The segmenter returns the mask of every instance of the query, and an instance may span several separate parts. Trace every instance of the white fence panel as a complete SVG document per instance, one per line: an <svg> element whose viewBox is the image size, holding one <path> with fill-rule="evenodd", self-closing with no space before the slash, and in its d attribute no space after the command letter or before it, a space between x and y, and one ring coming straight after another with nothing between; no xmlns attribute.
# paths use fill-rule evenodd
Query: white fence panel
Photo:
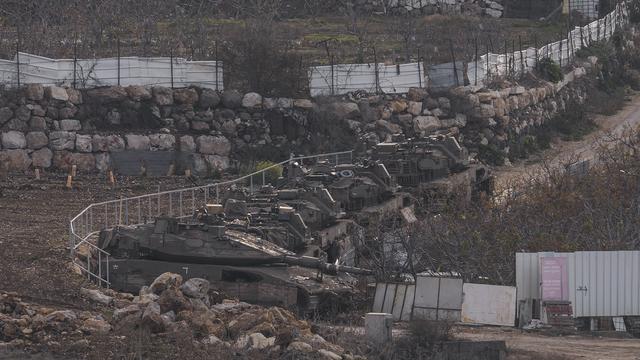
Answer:
<svg viewBox="0 0 640 360"><path fill-rule="evenodd" d="M219 90L223 90L223 71L221 62L211 61L188 61L182 58L173 58L173 69L170 58L162 57L153 58L121 57L119 61L115 58L87 59L78 59L75 64L75 75L76 84L81 87L88 87L112 85L117 85L119 80L121 86L134 85L152 85L171 86L173 77L173 86L180 87L195 85ZM53 59L25 53L19 53L20 83L41 83L45 85L72 85L74 78L74 61L70 59ZM0 60L0 82L10 85L17 84L17 57L12 60Z"/></svg>
<svg viewBox="0 0 640 360"><path fill-rule="evenodd" d="M424 68L422 63L413 63L393 65L380 64L340 64L332 66L318 66L310 68L310 90L311 96L332 95L338 95L360 90L371 92L376 92L376 72L380 91L384 93L401 93L406 92L412 87L424 87L426 83Z"/></svg>
<svg viewBox="0 0 640 360"><path fill-rule="evenodd" d="M461 319L463 323L481 324L503 326L515 326L516 304L516 287L466 283L463 286L464 299L462 306L462 314Z"/></svg>

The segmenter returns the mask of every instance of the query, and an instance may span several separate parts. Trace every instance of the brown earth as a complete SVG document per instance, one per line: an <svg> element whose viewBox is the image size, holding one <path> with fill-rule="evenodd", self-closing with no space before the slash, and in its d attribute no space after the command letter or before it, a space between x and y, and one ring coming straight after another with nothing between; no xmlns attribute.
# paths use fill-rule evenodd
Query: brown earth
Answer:
<svg viewBox="0 0 640 360"><path fill-rule="evenodd" d="M549 149L526 160L510 166L502 166L493 169L496 179L496 187L498 191L514 187L518 184L529 179L542 176L547 168L556 169L560 168L567 164L583 160L588 160L592 163L597 160L598 149L602 146L611 146L611 140L621 136L626 130L639 128L640 122L640 93L634 93L628 100L627 104L616 114L611 116L595 115L593 120L599 128L579 141L565 141L557 138Z"/></svg>
<svg viewBox="0 0 640 360"><path fill-rule="evenodd" d="M68 266L70 259L68 246L69 236L69 220L91 203L139 194L157 191L159 183L163 190L189 186L189 182L183 177L156 179L120 179L114 189L103 178L95 175L79 174L71 190L65 188L66 176L61 174L45 174L38 182L31 176L18 176L12 175L0 182L0 290L17 292L23 299L52 306L61 306L74 309L84 309L90 306L79 295L80 286L87 281L80 276L72 274Z"/></svg>
<svg viewBox="0 0 640 360"><path fill-rule="evenodd" d="M597 360L640 360L640 339L622 339L583 335L552 336L509 328L487 327L476 328L464 327L457 327L455 334L455 338L478 341L497 340L504 340L508 348L508 360L565 360L574 359Z"/></svg>

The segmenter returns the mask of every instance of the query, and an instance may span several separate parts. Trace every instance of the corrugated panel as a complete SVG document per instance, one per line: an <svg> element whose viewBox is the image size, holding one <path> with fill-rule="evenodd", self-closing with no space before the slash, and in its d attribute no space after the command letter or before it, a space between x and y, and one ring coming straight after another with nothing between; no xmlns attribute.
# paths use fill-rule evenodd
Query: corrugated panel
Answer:
<svg viewBox="0 0 640 360"><path fill-rule="evenodd" d="M573 307L574 317L619 316L640 316L640 251L593 251L589 252L561 253L516 253L516 275L517 297L518 301L529 298L540 300L539 281L539 257L544 256L566 256L568 260L569 299Z"/></svg>

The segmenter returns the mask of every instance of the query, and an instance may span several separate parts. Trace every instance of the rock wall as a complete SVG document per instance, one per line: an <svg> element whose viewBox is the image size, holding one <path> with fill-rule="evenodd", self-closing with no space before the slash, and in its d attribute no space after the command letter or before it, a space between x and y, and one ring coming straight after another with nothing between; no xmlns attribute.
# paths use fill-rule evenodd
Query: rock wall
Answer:
<svg viewBox="0 0 640 360"><path fill-rule="evenodd" d="M364 12L373 12L397 15L397 14L418 13L422 15L441 14L458 14L474 16L488 16L496 18L502 17L504 11L503 0L401 0L355 0L354 4L356 8Z"/></svg>
<svg viewBox="0 0 640 360"><path fill-rule="evenodd" d="M454 134L473 153L481 152L484 145L508 155L511 144L564 111L568 102L583 103L586 98L586 88L573 81L587 73L582 66L565 75L565 80L556 84L541 82L530 88L508 84L498 91L471 86L459 87L443 93L430 93L424 89L411 89L407 94L354 97L309 99L265 98L255 93L241 94L236 91L217 92L207 89L194 88L172 89L161 87L108 87L80 91L66 88L29 85L20 90L0 92L0 165L11 171L24 171L31 168L68 170L74 164L80 172L105 171L110 168L112 153L129 150L142 151L173 151L187 154L188 164L181 164L181 168L191 168L196 175L205 175L232 167L252 159L282 160L292 152L309 154L328 151L353 149L362 152L381 141L390 141L393 134L402 133L407 137L419 137L442 133Z"/></svg>
<svg viewBox="0 0 640 360"><path fill-rule="evenodd" d="M198 174L230 168L236 159L246 160L250 156L281 158L288 156L291 151L310 152L331 150L342 146L322 139L331 137L331 132L320 134L326 129L309 123L322 111L309 100L264 98L256 93L241 94L236 91L216 92L208 89L192 88L173 89L162 87L108 87L84 90L29 84L22 89L0 91L0 165L11 171L23 171L31 167L47 169L66 169L75 164L80 171L106 171L111 165L111 153L125 150L176 151L189 154L191 168ZM352 148L346 141L341 148Z"/></svg>

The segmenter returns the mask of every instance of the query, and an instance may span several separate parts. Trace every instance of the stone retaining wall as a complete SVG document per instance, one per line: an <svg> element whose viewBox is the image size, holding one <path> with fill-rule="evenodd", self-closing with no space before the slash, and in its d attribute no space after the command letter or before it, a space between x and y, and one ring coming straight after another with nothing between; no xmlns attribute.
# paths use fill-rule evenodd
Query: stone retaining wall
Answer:
<svg viewBox="0 0 640 360"><path fill-rule="evenodd" d="M281 160L293 152L306 154L351 149L364 151L379 142L389 140L393 134L402 133L407 137L418 137L442 133L453 134L472 152L478 152L482 145L490 146L507 154L511 143L548 121L564 110L568 101L585 102L586 89L573 81L587 73L582 66L568 74L563 82L556 84L544 83L528 89L517 85L492 90L471 86L459 87L443 93L431 94L424 89L412 89L405 95L374 95L357 98L321 98L314 101L306 99L265 98L255 93L241 94L233 90L220 93L207 89L194 88L172 89L161 87L107 87L80 91L66 88L29 85L20 90L0 92L0 165L11 171L24 171L30 168L57 169L66 170L73 164L81 171L105 171L111 167L111 153L128 150L147 151L176 151L188 154L189 164L181 164L200 176L223 170L253 158Z"/></svg>

